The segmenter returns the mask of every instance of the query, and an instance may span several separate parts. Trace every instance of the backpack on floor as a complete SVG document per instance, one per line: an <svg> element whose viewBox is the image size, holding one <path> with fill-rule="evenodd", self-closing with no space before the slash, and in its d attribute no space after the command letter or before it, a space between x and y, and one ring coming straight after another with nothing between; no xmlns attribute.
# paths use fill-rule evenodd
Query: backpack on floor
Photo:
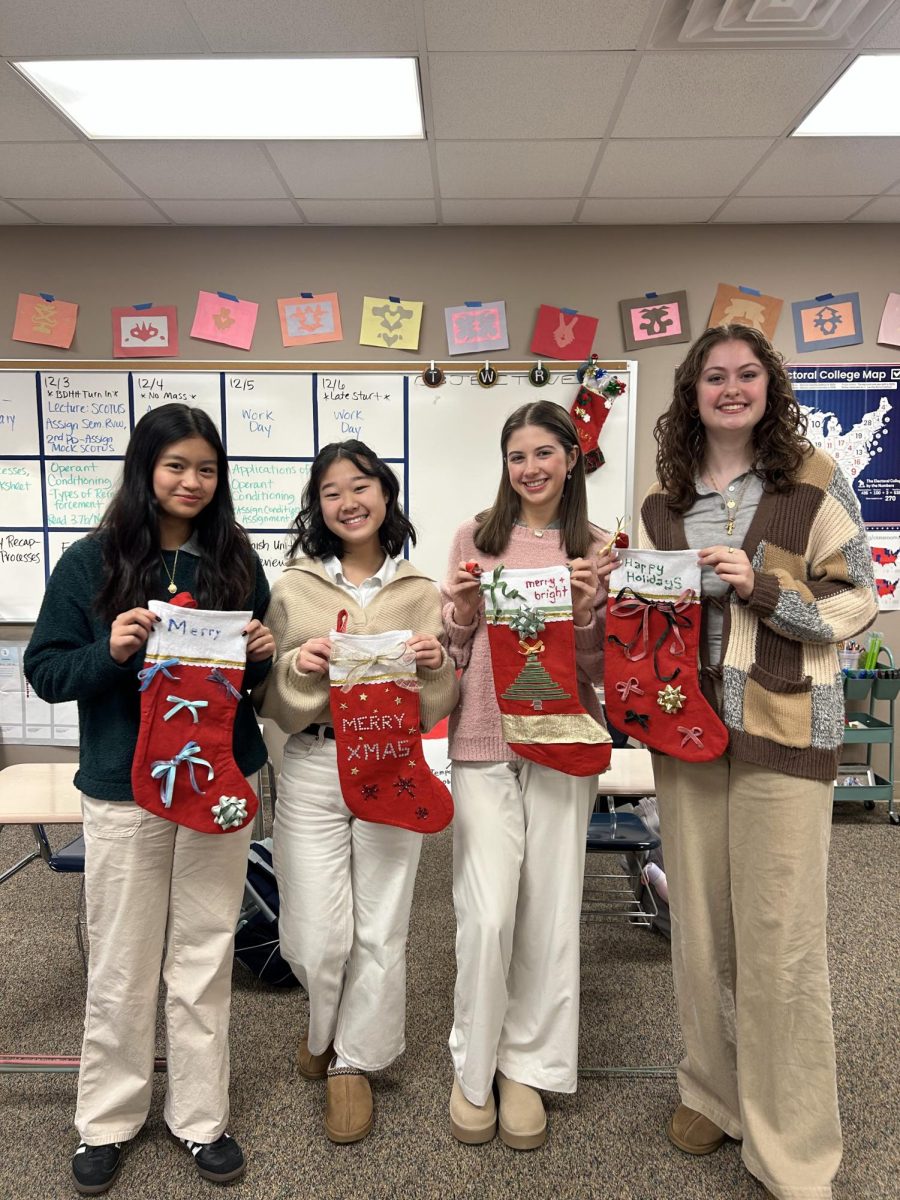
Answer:
<svg viewBox="0 0 900 1200"><path fill-rule="evenodd" d="M296 987L300 986L290 967L280 953L278 924L279 908L279 897L272 859L272 839L268 838L261 841L252 842L249 849L244 898L235 933L235 956L241 964L262 981L277 987Z"/></svg>

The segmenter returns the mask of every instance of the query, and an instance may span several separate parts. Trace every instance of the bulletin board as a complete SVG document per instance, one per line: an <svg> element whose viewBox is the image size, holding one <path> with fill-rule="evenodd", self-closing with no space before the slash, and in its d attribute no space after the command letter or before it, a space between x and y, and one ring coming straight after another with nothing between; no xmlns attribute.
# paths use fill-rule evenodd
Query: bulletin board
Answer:
<svg viewBox="0 0 900 1200"><path fill-rule="evenodd" d="M483 363L445 364L446 382L432 390L409 363L316 363L314 368L286 367L285 363L221 364L206 362L150 365L128 370L119 362L80 362L63 365L53 362L0 361L0 623L27 623L36 619L47 578L65 549L96 526L118 483L124 454L134 424L148 410L176 400L206 410L220 429L229 460L235 508L272 582L279 576L290 540L287 531L296 514L314 455L326 443L358 437L391 465L399 478L404 505L420 537L412 561L438 581L444 576L451 536L459 523L493 503L501 467L499 432L508 414L523 403L546 398L569 409L577 393L576 363L546 363L550 382L538 389L528 379L533 362L498 362L498 381L484 389L476 376ZM594 523L614 528L616 519L632 513L637 365L632 360L601 363L626 386L613 404L599 440L606 464L588 478L589 512Z"/></svg>

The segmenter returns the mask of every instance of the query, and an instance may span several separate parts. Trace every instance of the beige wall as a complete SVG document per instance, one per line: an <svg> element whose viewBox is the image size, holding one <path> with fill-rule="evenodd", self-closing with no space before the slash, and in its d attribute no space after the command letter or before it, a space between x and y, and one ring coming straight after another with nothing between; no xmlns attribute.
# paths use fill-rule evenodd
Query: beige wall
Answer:
<svg viewBox="0 0 900 1200"><path fill-rule="evenodd" d="M447 357L442 307L469 299L506 299L511 349L496 358L526 359L535 312L541 302L581 309L601 318L595 349L604 359L624 356L617 302L623 298L682 289L687 291L693 333L703 329L718 281L745 285L786 298L775 341L789 359L796 358L789 301L828 292L859 291L866 342L835 352L800 356L802 361L900 362L900 350L875 344L886 294L900 288L900 228L896 225L520 228L177 228L0 228L0 310L5 314L0 332L0 359L111 357L110 307L140 301L178 305L182 359L311 361L398 358L396 353L357 345L362 296L391 294L425 301L420 354L402 356L410 362ZM301 291L338 291L346 340L304 355L282 348L274 299ZM672 374L686 347L675 345L628 355L639 361L636 479L637 500L653 479L653 424L671 395ZM262 304L251 354L189 339L188 332L198 289L229 291ZM48 292L81 305L76 338L70 352L29 346L9 339L18 292ZM900 615L886 614L879 619L888 643L900 650ZM465 497L460 495L460 518L467 512Z"/></svg>

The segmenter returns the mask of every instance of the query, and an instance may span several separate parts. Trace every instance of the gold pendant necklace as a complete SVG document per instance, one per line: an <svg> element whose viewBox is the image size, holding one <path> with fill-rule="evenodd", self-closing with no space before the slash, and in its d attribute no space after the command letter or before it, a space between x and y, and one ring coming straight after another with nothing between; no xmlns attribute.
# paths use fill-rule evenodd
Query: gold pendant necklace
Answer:
<svg viewBox="0 0 900 1200"><path fill-rule="evenodd" d="M723 499L726 509L726 523L725 527L727 536L733 535L735 521L743 499L744 494L749 484L751 476L749 470L746 474L744 481L739 490L736 497L725 496L711 470L707 467L707 476L714 489Z"/></svg>
<svg viewBox="0 0 900 1200"><path fill-rule="evenodd" d="M173 567L170 572L161 551L160 554L161 560L165 571L170 581L166 589L170 595L174 595L177 591L177 586L175 582L175 575L177 568L177 561L180 548L175 551L175 558L173 563Z"/></svg>

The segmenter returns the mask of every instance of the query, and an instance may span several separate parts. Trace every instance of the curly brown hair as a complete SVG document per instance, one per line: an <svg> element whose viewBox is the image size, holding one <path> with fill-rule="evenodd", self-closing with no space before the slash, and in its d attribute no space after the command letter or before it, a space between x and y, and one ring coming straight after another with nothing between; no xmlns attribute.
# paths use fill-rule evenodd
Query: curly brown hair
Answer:
<svg viewBox="0 0 900 1200"><path fill-rule="evenodd" d="M697 409L696 386L708 355L714 347L724 342L744 341L766 370L768 378L765 413L751 432L756 473L768 491L790 491L802 463L811 448L806 436L806 420L800 410L784 365L784 358L758 329L737 324L709 327L692 345L675 373L672 403L655 424L654 434L657 444L656 469L660 485L667 494L671 509L682 514L692 507L697 495L693 481L703 471L706 448L706 434Z"/></svg>

